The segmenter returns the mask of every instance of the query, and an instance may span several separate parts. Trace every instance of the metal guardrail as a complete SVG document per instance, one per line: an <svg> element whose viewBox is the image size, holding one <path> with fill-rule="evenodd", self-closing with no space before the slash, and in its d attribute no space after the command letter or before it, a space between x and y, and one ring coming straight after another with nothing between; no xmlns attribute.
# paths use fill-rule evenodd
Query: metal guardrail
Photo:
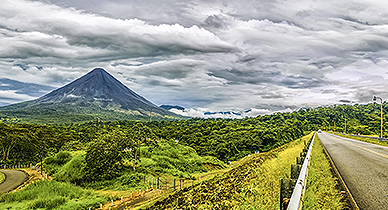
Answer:
<svg viewBox="0 0 388 210"><path fill-rule="evenodd" d="M316 132L312 138L308 141L300 155L301 156L296 158L296 164L291 166L291 174L290 179L280 179L280 210L294 210L301 209L301 201L303 197L305 189L306 184L307 172L310 161L312 147L316 134Z"/></svg>
<svg viewBox="0 0 388 210"><path fill-rule="evenodd" d="M306 181L308 173L308 167L310 163L310 159L313 145L316 133L312 136L312 140L309 146L309 148L307 152L306 157L304 161L296 183L291 197L288 205L287 210L296 210L301 209L302 205L300 205L301 203L302 197L304 194L306 188L305 187L307 182Z"/></svg>

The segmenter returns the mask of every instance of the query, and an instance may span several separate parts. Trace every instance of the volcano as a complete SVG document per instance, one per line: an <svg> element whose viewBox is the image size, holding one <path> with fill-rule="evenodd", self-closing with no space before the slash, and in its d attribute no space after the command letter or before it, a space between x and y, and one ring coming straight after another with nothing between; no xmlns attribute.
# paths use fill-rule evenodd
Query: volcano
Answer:
<svg viewBox="0 0 388 210"><path fill-rule="evenodd" d="M85 75L68 84L45 95L35 100L11 105L0 108L0 114L19 118L34 122L37 121L44 121L44 123L55 123L59 120L61 122L75 122L88 120L92 120L97 117L107 120L135 120L153 118L178 118L183 117L159 107L133 91L123 84L102 68L96 68Z"/></svg>

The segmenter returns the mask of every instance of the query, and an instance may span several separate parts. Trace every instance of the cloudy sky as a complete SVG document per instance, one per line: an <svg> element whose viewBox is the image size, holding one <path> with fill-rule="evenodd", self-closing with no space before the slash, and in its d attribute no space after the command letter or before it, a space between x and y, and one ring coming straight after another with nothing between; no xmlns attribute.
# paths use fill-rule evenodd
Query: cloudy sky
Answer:
<svg viewBox="0 0 388 210"><path fill-rule="evenodd" d="M374 95L388 99L388 1L346 0L328 0L324 1L306 0L241 0L237 1L207 0L82 0L0 0L0 106L33 99L43 95L74 80L96 67L102 67L130 88L156 104L179 105L196 111L240 111L250 109L256 114L341 103L348 101L355 103L369 103Z"/></svg>

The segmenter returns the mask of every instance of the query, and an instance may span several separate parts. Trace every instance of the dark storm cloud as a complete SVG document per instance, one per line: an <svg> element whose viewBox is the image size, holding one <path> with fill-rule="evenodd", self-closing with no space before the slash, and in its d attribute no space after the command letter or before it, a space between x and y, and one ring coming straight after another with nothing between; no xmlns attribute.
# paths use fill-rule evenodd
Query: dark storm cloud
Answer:
<svg viewBox="0 0 388 210"><path fill-rule="evenodd" d="M52 90L56 88L48 86L30 83L26 83L13 80L5 78L0 78L0 91L14 91L18 94L22 94L34 97L39 97Z"/></svg>
<svg viewBox="0 0 388 210"><path fill-rule="evenodd" d="M219 78L223 78L227 80L229 84L247 84L245 83L254 84L268 84L281 86L294 89L305 88L309 88L322 86L327 83L321 79L315 78L313 76L309 77L300 76L292 75L286 75L279 71L252 70L246 70L246 71L235 69L230 70L224 70L214 71L207 73L211 76L214 76Z"/></svg>
<svg viewBox="0 0 388 210"><path fill-rule="evenodd" d="M165 78L170 79L180 79L185 78L191 73L199 66L201 66L201 62L200 62L193 60L175 60L177 61L168 62L164 61L158 62L154 64L149 65L145 65L136 69L135 73L139 75L148 76L156 76Z"/></svg>

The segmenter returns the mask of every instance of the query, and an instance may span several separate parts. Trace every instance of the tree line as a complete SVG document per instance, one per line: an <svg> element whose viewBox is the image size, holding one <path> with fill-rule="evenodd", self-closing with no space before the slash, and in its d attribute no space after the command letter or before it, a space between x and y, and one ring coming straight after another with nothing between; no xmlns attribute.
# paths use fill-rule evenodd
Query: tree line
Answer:
<svg viewBox="0 0 388 210"><path fill-rule="evenodd" d="M257 151L261 152L270 150L302 136L311 131L321 129L345 132L345 118L347 125L347 133L354 133L368 135L378 135L380 131L380 106L376 103L363 105L341 105L313 108L305 108L289 113L277 113L270 115L259 116L255 118L233 119L203 119L197 118L185 120L144 122L140 123L135 121L114 121L104 122L94 121L78 124L60 124L44 125L22 124L10 124L0 123L0 165L35 164L43 157L51 156L61 151L67 151L81 150L86 151L86 160L89 165L90 173L94 174L93 170L99 170L97 161L114 161L105 163L111 166L114 171L120 166L120 161L125 157L133 160L133 169L135 170L141 153L140 146L157 146L157 141L172 140L180 144L194 148L200 156L213 156L225 162L237 159ZM383 107L385 114L388 106L384 103ZM105 155L106 159L102 158L101 153ZM384 136L388 136L388 133L384 131Z"/></svg>

